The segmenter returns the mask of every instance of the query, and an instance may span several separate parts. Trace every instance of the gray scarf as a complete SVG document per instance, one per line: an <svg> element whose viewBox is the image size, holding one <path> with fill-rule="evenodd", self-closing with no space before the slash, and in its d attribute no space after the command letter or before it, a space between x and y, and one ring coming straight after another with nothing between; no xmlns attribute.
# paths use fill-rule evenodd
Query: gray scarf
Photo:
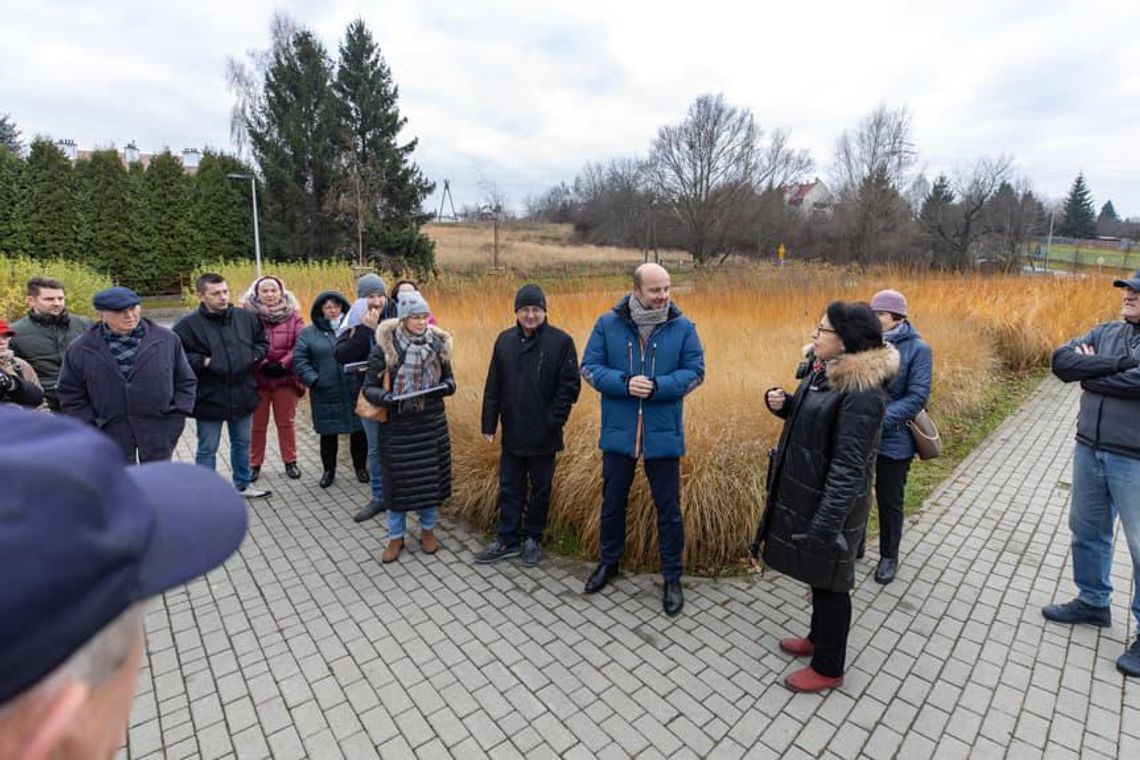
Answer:
<svg viewBox="0 0 1140 760"><path fill-rule="evenodd" d="M642 305L635 295L631 295L628 301L632 320L638 328L642 341L647 341L657 325L664 324L667 320L670 306L668 302L661 309L649 309Z"/></svg>
<svg viewBox="0 0 1140 760"><path fill-rule="evenodd" d="M401 324L395 331L395 343L398 349L403 355L403 360L395 373L392 385L392 392L397 395L424 390L438 385L442 372L441 361L439 353L431 339L431 332L430 328L418 336L406 332Z"/></svg>

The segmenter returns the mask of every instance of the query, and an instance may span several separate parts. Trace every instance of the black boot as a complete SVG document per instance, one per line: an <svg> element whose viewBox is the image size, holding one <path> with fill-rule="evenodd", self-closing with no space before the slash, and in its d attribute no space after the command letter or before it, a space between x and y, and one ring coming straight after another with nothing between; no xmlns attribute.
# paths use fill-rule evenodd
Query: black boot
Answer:
<svg viewBox="0 0 1140 760"><path fill-rule="evenodd" d="M889 584L894 580L897 570L897 559L884 557L879 560L876 571L874 575L874 580L881 584Z"/></svg>
<svg viewBox="0 0 1140 760"><path fill-rule="evenodd" d="M332 485L335 479L335 471L329 470L325 470L321 478L319 484L320 488L325 489Z"/></svg>
<svg viewBox="0 0 1140 760"><path fill-rule="evenodd" d="M361 523L371 519L385 510L383 502L376 500L372 500L361 508L353 517L354 522Z"/></svg>
<svg viewBox="0 0 1140 760"><path fill-rule="evenodd" d="M602 563L595 570L586 582L585 589L585 594L593 594L600 591L617 575L618 569L616 565L609 565Z"/></svg>
<svg viewBox="0 0 1140 760"><path fill-rule="evenodd" d="M683 595L682 586L679 580L677 581L667 581L664 583L663 604L663 610L667 616L673 617L679 614L683 607Z"/></svg>
<svg viewBox="0 0 1140 760"><path fill-rule="evenodd" d="M285 463L285 472L290 479L299 479L301 476L301 471L296 462Z"/></svg>
<svg viewBox="0 0 1140 760"><path fill-rule="evenodd" d="M250 471L250 482L252 483L257 481L260 475L261 467L260 465L258 466L251 466Z"/></svg>
<svg viewBox="0 0 1140 760"><path fill-rule="evenodd" d="M370 474L366 468L356 468L355 473L358 482L366 484L370 482Z"/></svg>

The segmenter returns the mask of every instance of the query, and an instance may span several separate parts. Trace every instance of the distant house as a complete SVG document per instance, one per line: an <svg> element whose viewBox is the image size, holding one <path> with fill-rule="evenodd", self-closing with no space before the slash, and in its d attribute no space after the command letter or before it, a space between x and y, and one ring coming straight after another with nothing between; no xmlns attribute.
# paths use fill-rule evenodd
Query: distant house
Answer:
<svg viewBox="0 0 1140 760"><path fill-rule="evenodd" d="M804 214L811 217L822 216L830 216L833 204L833 196L822 180L816 178L812 182L792 185L786 185L782 187L788 205L799 210Z"/></svg>
<svg viewBox="0 0 1140 760"><path fill-rule="evenodd" d="M129 169L132 164L139 163L145 169L156 154L142 153L133 141L118 152L120 159L125 167ZM79 149L74 140L58 140L55 145L68 158L73 162L80 160L89 160L94 151ZM185 174L196 174L201 155L197 149L187 148L182 151L180 158Z"/></svg>

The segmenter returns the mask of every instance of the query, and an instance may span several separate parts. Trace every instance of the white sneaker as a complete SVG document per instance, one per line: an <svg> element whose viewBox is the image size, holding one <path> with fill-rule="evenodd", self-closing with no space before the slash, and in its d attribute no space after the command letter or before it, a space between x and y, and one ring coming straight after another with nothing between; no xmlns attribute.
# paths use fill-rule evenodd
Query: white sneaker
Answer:
<svg viewBox="0 0 1140 760"><path fill-rule="evenodd" d="M246 487L237 491L245 498L262 498L270 496L272 492L270 490L260 489L249 486Z"/></svg>

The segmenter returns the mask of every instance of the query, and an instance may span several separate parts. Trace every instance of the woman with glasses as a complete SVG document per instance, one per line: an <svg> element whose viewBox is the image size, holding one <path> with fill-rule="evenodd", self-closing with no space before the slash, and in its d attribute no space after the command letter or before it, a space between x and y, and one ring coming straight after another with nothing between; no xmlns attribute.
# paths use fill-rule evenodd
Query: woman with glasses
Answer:
<svg viewBox="0 0 1140 760"><path fill-rule="evenodd" d="M413 511L418 513L421 532L420 544L424 554L435 554L440 545L434 533L439 506L451 493L451 462L449 436L443 398L454 394L456 388L451 364L453 339L450 334L428 323L430 312L427 303L419 292L400 294L396 319L383 320L376 329L376 345L370 354L363 384L364 394L370 403L388 408L388 420L380 424L379 459L383 484L383 497L388 516L389 540L381 558L383 564L398 560L405 544L406 514Z"/></svg>
<svg viewBox="0 0 1140 760"><path fill-rule="evenodd" d="M871 300L871 307L881 324L884 339L898 350L900 357L899 373L889 387L890 399L886 407L879 453L876 460L875 493L880 529L880 556L874 577L878 583L887 584L893 581L897 571L904 515L905 488L910 466L916 451L913 438L907 425L927 404L932 386L932 351L909 321L907 300L902 293L890 289L877 292Z"/></svg>
<svg viewBox="0 0 1140 760"><path fill-rule="evenodd" d="M854 584L855 556L869 515L872 472L887 400L886 386L898 371L898 351L883 342L878 319L866 304L831 303L811 336L815 361L792 396L779 387L766 391L767 409L785 421L769 475L767 505L759 533L765 565L812 586L812 615L807 637L781 639L780 649L797 657L811 657L810 665L790 674L784 682L792 691L815 692L842 685L851 615L850 591Z"/></svg>

